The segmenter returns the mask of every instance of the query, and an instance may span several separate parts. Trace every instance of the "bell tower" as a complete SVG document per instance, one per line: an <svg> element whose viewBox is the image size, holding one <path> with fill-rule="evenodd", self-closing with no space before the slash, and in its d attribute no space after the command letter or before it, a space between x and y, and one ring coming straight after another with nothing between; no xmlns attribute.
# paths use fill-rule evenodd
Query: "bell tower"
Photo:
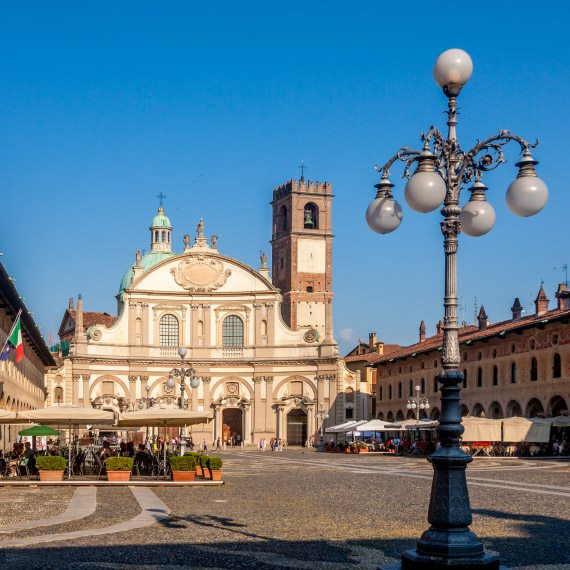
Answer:
<svg viewBox="0 0 570 570"><path fill-rule="evenodd" d="M290 180L273 190L272 212L273 227L272 236L272 279L283 295L282 312L283 319L292 328L309 327L317 329L322 341L333 342L332 308L332 227L331 222L332 196L330 183L306 181L303 175L299 180Z"/></svg>

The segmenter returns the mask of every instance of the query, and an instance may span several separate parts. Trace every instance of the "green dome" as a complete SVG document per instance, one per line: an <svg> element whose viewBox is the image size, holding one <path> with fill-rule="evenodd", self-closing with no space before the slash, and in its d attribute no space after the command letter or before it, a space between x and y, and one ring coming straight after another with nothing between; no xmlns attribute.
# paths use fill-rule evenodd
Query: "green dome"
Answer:
<svg viewBox="0 0 570 570"><path fill-rule="evenodd" d="M140 261L140 265L143 267L144 273L162 261L176 255L175 253L163 251L150 251L143 256ZM125 273L121 281L119 293L120 294L131 285L133 278L133 265ZM164 218L168 221L165 215Z"/></svg>
<svg viewBox="0 0 570 570"><path fill-rule="evenodd" d="M172 229L172 227L169 218L165 215L162 207L160 207L157 214L153 219L151 224L151 228L165 228Z"/></svg>

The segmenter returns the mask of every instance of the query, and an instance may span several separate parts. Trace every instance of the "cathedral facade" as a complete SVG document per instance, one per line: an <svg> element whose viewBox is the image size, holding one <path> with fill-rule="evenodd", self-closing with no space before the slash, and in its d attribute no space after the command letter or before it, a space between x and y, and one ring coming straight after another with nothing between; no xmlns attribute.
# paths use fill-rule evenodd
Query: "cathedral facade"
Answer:
<svg viewBox="0 0 570 570"><path fill-rule="evenodd" d="M174 253L172 246L173 227L161 206L150 226L150 251L143 255L137 251L134 264L125 272L118 293L118 316L83 312L83 299L66 311L59 333L71 343L60 367L47 375L48 405L66 404L99 407L117 411L151 406L183 406L195 411L213 412L213 422L191 427L193 438L210 442L237 434L246 445L275 436L285 439L289 445L300 445L319 432L318 410L328 412L327 426L353 418L354 394L358 389L359 374L350 372L339 357L332 326L332 277L331 184L301 180L288 182L273 191L272 276L263 252L257 270L218 251L217 236L206 237L201 219L194 238L184 235L182 253ZM179 347L187 348L184 367L193 367L200 381L195 389L187 381L182 399L179 380L168 382L172 370L181 366Z"/></svg>

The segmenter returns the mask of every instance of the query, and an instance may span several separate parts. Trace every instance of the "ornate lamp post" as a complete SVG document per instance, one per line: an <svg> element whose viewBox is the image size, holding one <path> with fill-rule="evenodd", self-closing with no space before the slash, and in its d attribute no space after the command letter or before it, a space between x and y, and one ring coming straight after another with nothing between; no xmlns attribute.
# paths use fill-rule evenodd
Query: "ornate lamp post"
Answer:
<svg viewBox="0 0 570 570"><path fill-rule="evenodd" d="M420 386L415 386L415 395L409 397L407 404L407 409L415 411L417 420L421 419L420 418L420 410L428 410L430 407L429 401L427 397L420 394L421 390Z"/></svg>
<svg viewBox="0 0 570 570"><path fill-rule="evenodd" d="M495 210L486 200L487 188L481 180L483 173L494 169L504 162L503 147L511 142L518 143L523 158L516 164L519 170L517 178L510 184L506 196L507 206L515 214L525 217L538 213L544 206L548 197L547 186L535 173L536 160L531 156L531 149L537 146L506 130L480 141L467 151L460 147L456 134L457 116L457 98L462 88L470 79L473 68L471 57L461 49L451 49L440 55L435 64L434 77L448 99L448 132L446 137L434 126L421 136L423 149L401 148L385 165L377 169L381 175L376 197L367 209L366 218L371 229L382 234L395 230L402 222L402 209L392 196L393 185L389 179L390 169L397 160L405 163L404 176L408 179L404 194L407 204L417 212L432 212L441 206L445 259L445 280L442 361L443 372L438 377L442 392L438 436L441 445L429 458L434 470L428 518L431 526L417 542L416 549L405 552L401 558L401 568L406 569L461 567L471 570L499 568L499 554L485 551L478 537L469 529L472 519L465 473L467 465L472 459L460 450L459 441L464 430L461 424L460 397L463 374L459 369L460 359L457 311L458 300L456 258L460 231L471 236L482 236L494 226ZM462 208L459 204L461 191L464 185L470 183L470 199ZM410 176L412 164L417 163L416 171Z"/></svg>
<svg viewBox="0 0 570 570"><path fill-rule="evenodd" d="M324 452L324 421L330 417L327 411L323 409L322 402L319 407L319 410L315 412L315 416L320 422L320 434L319 451Z"/></svg>
<svg viewBox="0 0 570 570"><path fill-rule="evenodd" d="M175 378L179 379L180 383L180 389L181 395L179 405L181 409L185 407L184 398L185 400L185 382L186 378L190 378L190 384L191 388L197 388L200 384L200 379L197 375L196 370L191 366L185 369L184 360L187 354L187 349L184 347L179 347L178 352L181 359L181 363L180 368L174 368L170 371L168 379L166 383L169 388L173 388L176 386L176 382ZM185 441L186 433L183 427L180 434L181 439Z"/></svg>

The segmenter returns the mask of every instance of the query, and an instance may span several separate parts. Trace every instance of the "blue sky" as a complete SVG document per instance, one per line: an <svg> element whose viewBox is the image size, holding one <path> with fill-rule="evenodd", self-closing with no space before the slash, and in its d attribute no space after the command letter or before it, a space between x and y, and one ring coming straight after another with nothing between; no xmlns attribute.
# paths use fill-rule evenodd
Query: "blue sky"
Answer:
<svg viewBox="0 0 570 570"><path fill-rule="evenodd" d="M367 229L363 213L374 196L375 164L384 162L402 145L418 146L420 133L434 122L444 129L446 99L431 78L434 59L448 47L462 47L475 61L472 79L461 94L459 136L465 148L502 127L541 143L536 152L539 174L549 186L551 200L540 214L530 219L515 218L505 207L504 194L516 171L517 148L507 150L509 163L485 178L498 219L492 233L480 238L461 237L458 285L467 321L473 318L474 299L484 303L491 322L507 318L515 295L529 311L542 279L553 306L555 289L564 276L558 268L568 260L568 187L570 52L566 26L570 12L567 2L501 2L486 10L455 2L452 15L432 3L329 2L122 2L23 2L3 5L0 21L0 180L4 205L0 236L1 258L46 336L57 329L69 297L82 292L87 310L115 312L117 287L137 248L148 248L148 226L157 206L155 195L162 191L168 196L164 206L173 224L175 249L182 250L182 234L193 231L199 217L205 217L206 233L220 234L219 251L257 267L260 248L270 249L272 188L298 175L301 159L308 165L306 177L333 183L335 330L343 351L374 329L385 342L411 343L416 340L419 321L424 318L431 334L442 314L443 260L438 213L416 214L404 206L404 220L398 231L383 237ZM394 171L395 192L403 204L403 183Z"/></svg>

